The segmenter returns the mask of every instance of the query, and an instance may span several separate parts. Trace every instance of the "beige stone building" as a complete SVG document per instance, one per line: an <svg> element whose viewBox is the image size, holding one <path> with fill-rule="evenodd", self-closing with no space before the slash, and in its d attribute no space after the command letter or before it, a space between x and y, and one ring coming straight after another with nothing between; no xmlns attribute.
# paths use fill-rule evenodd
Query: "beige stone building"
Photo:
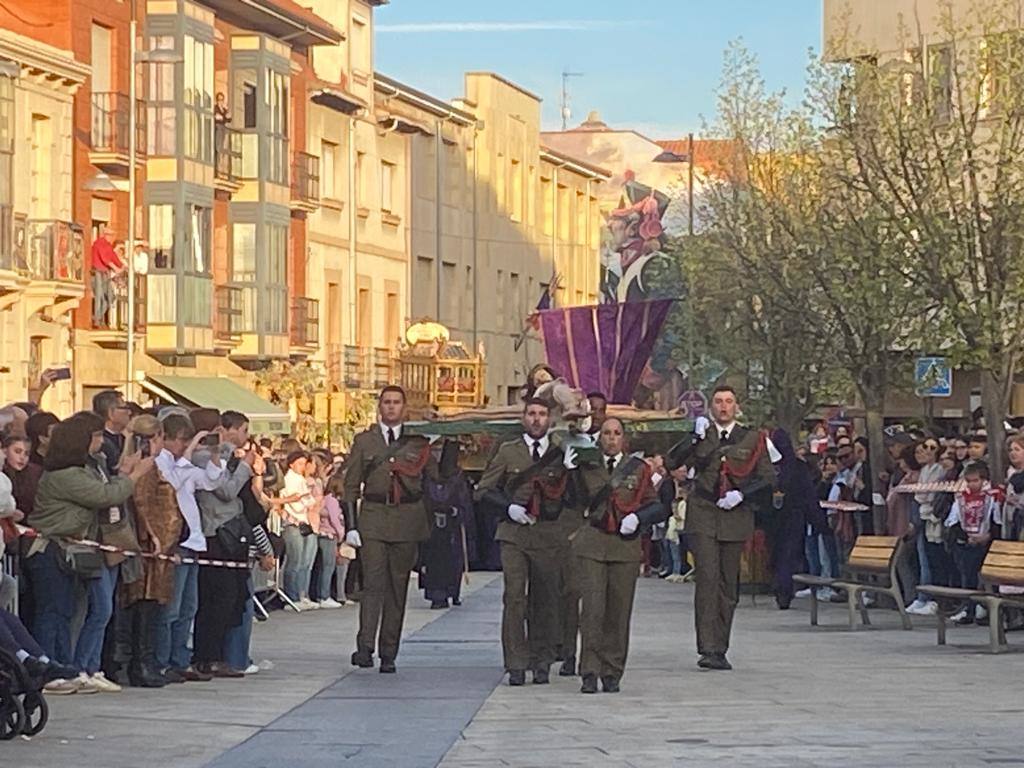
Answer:
<svg viewBox="0 0 1024 768"><path fill-rule="evenodd" d="M376 106L384 123L409 137L410 283L409 319L435 318L450 328L453 338L486 354L486 392L492 404L514 400L530 366L545 360L541 341L532 331L516 349L526 319L556 273L560 279L552 300L555 307L596 303L599 278L599 194L610 175L602 169L545 146L540 135L540 98L494 73L467 73L464 96L450 104L379 74L376 78Z"/></svg>
<svg viewBox="0 0 1024 768"><path fill-rule="evenodd" d="M71 314L84 297L82 229L73 223L72 200L73 95L89 75L89 67L75 60L71 53L4 29L0 30L0 402L23 400L47 367L72 367ZM73 408L72 386L62 380L45 394L43 406L66 416Z"/></svg>

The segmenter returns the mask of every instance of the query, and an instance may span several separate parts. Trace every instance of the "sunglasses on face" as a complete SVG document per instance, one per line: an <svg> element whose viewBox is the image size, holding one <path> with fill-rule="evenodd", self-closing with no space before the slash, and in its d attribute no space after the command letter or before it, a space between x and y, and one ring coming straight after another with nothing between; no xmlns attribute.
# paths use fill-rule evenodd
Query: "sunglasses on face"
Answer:
<svg viewBox="0 0 1024 768"><path fill-rule="evenodd" d="M939 449L939 445L935 443L924 443L924 448L928 449L929 450L937 451Z"/></svg>

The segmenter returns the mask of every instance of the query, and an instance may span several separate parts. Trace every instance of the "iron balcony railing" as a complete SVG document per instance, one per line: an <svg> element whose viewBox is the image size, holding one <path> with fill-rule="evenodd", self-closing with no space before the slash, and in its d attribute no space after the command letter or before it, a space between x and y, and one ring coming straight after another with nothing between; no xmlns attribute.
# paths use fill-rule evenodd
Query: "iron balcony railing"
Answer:
<svg viewBox="0 0 1024 768"><path fill-rule="evenodd" d="M93 152L98 152L127 155L129 148L129 100L126 94L114 92L99 92L92 94L91 146ZM146 150L146 117L145 102L136 100L136 152L142 156Z"/></svg>
<svg viewBox="0 0 1024 768"><path fill-rule="evenodd" d="M216 306L214 330L216 339L223 341L230 341L237 340L241 333L242 327L242 290L239 286L225 285L219 285L214 288Z"/></svg>
<svg viewBox="0 0 1024 768"><path fill-rule="evenodd" d="M293 157L292 172L292 182L291 186L293 200L313 204L318 203L320 198L320 161L319 157L303 152L296 152Z"/></svg>
<svg viewBox="0 0 1024 768"><path fill-rule="evenodd" d="M291 317L290 338L292 346L317 346L319 342L319 301L310 298L300 297L293 299L291 307Z"/></svg>
<svg viewBox="0 0 1024 768"><path fill-rule="evenodd" d="M77 224L65 221L36 219L26 221L26 230L28 245L27 263L25 271L32 279L68 282L81 282L83 278L84 244L82 230Z"/></svg>
<svg viewBox="0 0 1024 768"><path fill-rule="evenodd" d="M215 175L217 179L233 184L239 182L242 177L243 149L242 143L243 137L240 131L223 124L215 124Z"/></svg>

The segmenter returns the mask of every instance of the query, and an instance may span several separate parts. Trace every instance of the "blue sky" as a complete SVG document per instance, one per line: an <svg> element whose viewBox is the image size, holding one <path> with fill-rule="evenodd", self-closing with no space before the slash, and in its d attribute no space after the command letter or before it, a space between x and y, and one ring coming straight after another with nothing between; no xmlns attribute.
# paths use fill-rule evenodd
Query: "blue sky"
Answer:
<svg viewBox="0 0 1024 768"><path fill-rule="evenodd" d="M623 0L394 0L376 10L376 69L442 99L462 95L462 72L469 70L493 70L543 97L544 128L558 128L561 72L567 69L585 74L570 81L573 113L571 124L577 124L594 108L612 127L633 127L655 138L678 137L691 130L700 133L702 115L712 117L724 50L730 41L739 38L758 56L768 85L797 95L802 89L808 48L820 48L822 0L654 0L634 3Z"/></svg>

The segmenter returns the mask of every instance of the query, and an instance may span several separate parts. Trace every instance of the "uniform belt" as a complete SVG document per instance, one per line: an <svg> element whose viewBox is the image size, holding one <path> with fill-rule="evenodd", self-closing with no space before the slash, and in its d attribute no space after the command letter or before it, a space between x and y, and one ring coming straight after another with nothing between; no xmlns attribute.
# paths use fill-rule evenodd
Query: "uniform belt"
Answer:
<svg viewBox="0 0 1024 768"><path fill-rule="evenodd" d="M393 504L394 500L387 494L363 494L363 501L374 503ZM420 502L423 498L422 494L417 495L407 494L403 493L401 503L403 504Z"/></svg>

